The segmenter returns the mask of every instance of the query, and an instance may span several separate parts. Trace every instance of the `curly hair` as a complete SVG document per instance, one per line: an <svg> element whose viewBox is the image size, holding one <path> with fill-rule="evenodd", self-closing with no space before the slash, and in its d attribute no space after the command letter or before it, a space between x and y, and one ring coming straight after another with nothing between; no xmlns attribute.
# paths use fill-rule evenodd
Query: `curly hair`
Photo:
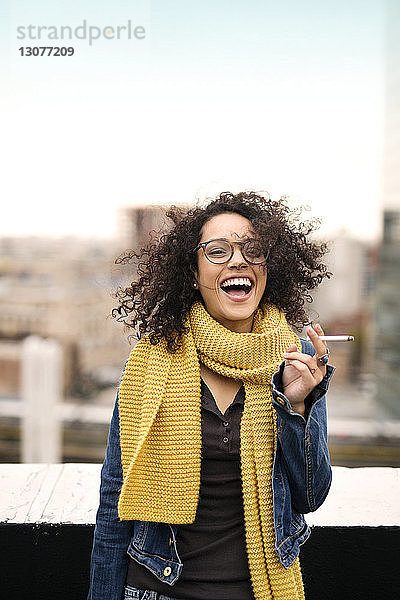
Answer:
<svg viewBox="0 0 400 600"><path fill-rule="evenodd" d="M268 254L267 270L268 276L266 288L260 302L261 309L266 303L272 303L284 312L289 323L299 331L309 322L304 305L313 300L309 292L331 274L320 260L328 250L326 244L308 240L307 236L319 226L319 219L303 221L301 217L303 208L290 209L284 196L278 202L255 192L243 192L236 194L224 192L205 206L186 209L174 206L166 210L166 216L172 220L172 228L166 233L161 232L143 248L138 251L126 251L115 260L115 264L137 263L137 278L126 288L119 287L114 294L120 305L112 310L111 315L135 330L137 339L148 334L151 344L157 344L161 338L165 338L168 350L173 353L179 348L181 336L186 330L184 321L193 303L201 298L200 292L192 286L197 266L197 257L194 251L200 240L203 225L214 216L223 213L237 213L250 221L256 235Z"/></svg>

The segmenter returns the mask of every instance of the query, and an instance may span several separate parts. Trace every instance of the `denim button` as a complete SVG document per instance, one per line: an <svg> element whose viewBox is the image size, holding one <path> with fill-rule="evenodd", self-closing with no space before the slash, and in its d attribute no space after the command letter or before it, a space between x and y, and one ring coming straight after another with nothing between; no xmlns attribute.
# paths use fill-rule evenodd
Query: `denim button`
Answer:
<svg viewBox="0 0 400 600"><path fill-rule="evenodd" d="M170 567L166 567L163 572L164 576L168 577L171 573L171 571L172 571Z"/></svg>
<svg viewBox="0 0 400 600"><path fill-rule="evenodd" d="M225 421L224 423L223 421L223 425L226 427L229 426L229 422Z"/></svg>
<svg viewBox="0 0 400 600"><path fill-rule="evenodd" d="M227 443L228 441L228 437L224 437L223 440L224 443Z"/></svg>

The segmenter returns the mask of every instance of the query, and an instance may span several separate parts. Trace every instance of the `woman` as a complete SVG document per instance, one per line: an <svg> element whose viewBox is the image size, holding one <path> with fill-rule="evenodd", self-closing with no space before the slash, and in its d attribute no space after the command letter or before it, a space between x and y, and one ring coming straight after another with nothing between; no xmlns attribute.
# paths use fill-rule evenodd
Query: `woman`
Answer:
<svg viewBox="0 0 400 600"><path fill-rule="evenodd" d="M315 224L305 224L284 204L251 192L236 194L224 193L205 207L184 211L175 208L166 213L175 221L172 229L139 253L123 257L124 262L135 256L139 261L137 281L118 293L120 305L113 315L135 327L141 338L130 354L118 390L101 477L100 501L93 544L89 600L151 599L216 600L287 600L304 598L299 562L299 547L310 535L303 514L318 509L329 491L331 474L326 438L325 393L334 369L326 364L329 351L319 337L323 332L319 325L306 329L311 343L298 338L287 323L300 329L308 320L303 306L310 293L328 274L321 259L327 248L307 239Z"/></svg>

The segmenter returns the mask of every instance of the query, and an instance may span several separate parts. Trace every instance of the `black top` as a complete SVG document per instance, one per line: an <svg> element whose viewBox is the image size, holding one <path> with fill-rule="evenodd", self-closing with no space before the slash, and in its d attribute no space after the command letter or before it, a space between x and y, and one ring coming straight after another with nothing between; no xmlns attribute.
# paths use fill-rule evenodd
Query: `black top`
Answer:
<svg viewBox="0 0 400 600"><path fill-rule="evenodd" d="M223 415L220 411L210 390L202 380L201 397L202 456L200 490L195 522L189 525L179 525L176 539L178 554L183 564L182 572L177 582L172 586L162 582L145 567L130 559L127 574L127 584L140 589L149 589L180 600L254 600L251 585L246 551L240 465L240 422L243 410L244 398L244 385L239 389L234 400Z"/></svg>

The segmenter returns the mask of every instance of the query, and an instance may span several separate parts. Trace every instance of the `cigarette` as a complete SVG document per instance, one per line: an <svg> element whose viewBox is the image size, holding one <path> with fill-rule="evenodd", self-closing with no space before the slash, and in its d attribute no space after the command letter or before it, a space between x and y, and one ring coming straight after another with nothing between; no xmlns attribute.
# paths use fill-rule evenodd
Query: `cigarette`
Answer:
<svg viewBox="0 0 400 600"><path fill-rule="evenodd" d="M348 335L342 335L334 336L325 335L321 336L318 336L320 340L330 342L343 342L354 341L354 336ZM310 339L307 335L307 341L310 341Z"/></svg>

